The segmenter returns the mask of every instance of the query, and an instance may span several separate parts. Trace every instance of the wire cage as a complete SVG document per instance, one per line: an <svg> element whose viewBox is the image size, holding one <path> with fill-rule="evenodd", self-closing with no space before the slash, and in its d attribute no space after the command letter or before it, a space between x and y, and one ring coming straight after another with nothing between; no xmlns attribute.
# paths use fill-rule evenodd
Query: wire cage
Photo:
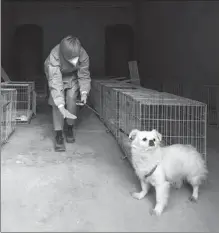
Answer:
<svg viewBox="0 0 219 233"><path fill-rule="evenodd" d="M127 87L132 85L127 83L126 83L118 81L119 80L110 79L112 80L108 80L104 79L106 80L92 80L91 87L91 91L90 98L94 108L99 114L101 119L103 119L103 99L105 94L103 92L103 87L106 86L110 85L112 87Z"/></svg>
<svg viewBox="0 0 219 233"><path fill-rule="evenodd" d="M153 129L157 130L162 134L164 145L168 145L180 143L181 144L190 144L197 148L197 149L203 156L206 160L206 135L207 113L207 105L203 103L174 95L168 95L168 93L150 93L143 96L136 96L136 93L132 93L120 92L119 99L120 104L119 117L119 130L120 130L119 145L124 144L125 139L132 129L147 130L149 131Z"/></svg>
<svg viewBox="0 0 219 233"><path fill-rule="evenodd" d="M33 82L17 82L11 81L13 82L7 82L1 83L1 87L5 89L9 88L11 89L12 88L17 90L17 115L16 119L17 123L30 123L30 121L33 115L36 115L36 102L35 83Z"/></svg>
<svg viewBox="0 0 219 233"><path fill-rule="evenodd" d="M127 128L127 124L130 124L129 114L128 113L129 109L126 108L129 107L130 104L125 102L125 101L124 97L129 96L126 98L130 97L134 99L134 100L143 101L149 99L157 98L161 98L161 96L167 96L172 99L174 95L166 93L162 93L154 90L146 89L148 90L144 92L137 90L138 91L123 90L120 92L118 97L119 107L118 105L119 111L118 109L119 114L118 118L119 124L119 132L121 132L125 134L126 135L128 135L132 129ZM137 124L133 124L129 126L131 127ZM135 113L136 112L132 113L135 114Z"/></svg>
<svg viewBox="0 0 219 233"><path fill-rule="evenodd" d="M14 131L16 127L16 112L17 106L16 108L17 102L17 90L15 89L3 89L3 87L1 90L0 103L1 124L1 145L5 144L7 142L11 135Z"/></svg>
<svg viewBox="0 0 219 233"><path fill-rule="evenodd" d="M213 125L219 127L219 85L204 85L204 89L203 98L205 103L207 104L208 108L208 123L209 125Z"/></svg>
<svg viewBox="0 0 219 233"><path fill-rule="evenodd" d="M139 88L127 83L123 83L119 82L117 83L102 83L101 86L101 109L100 113L101 117L105 123L109 123L109 119L112 112L111 112L115 107L116 102L114 98L113 92L113 88L128 90L131 89L135 90Z"/></svg>
<svg viewBox="0 0 219 233"><path fill-rule="evenodd" d="M91 84L90 99L93 106L96 111L100 114L101 104L101 83L104 82L113 82L110 80L106 80L92 79Z"/></svg>
<svg viewBox="0 0 219 233"><path fill-rule="evenodd" d="M147 93L153 93L158 92L153 90L152 90L135 86L130 86L112 87L109 85L103 87L103 118L107 126L116 138L120 137L119 136L119 118L120 105L119 97L120 93L124 91L127 93L137 93L142 96Z"/></svg>
<svg viewBox="0 0 219 233"><path fill-rule="evenodd" d="M117 86L116 88L112 87L112 85L108 84L110 85L104 85L102 88L102 94L103 92L102 99L102 117L104 122L115 137L118 137L118 112L119 108L118 95L119 91L123 90L132 89L137 89L136 87L126 86L125 85L120 87Z"/></svg>

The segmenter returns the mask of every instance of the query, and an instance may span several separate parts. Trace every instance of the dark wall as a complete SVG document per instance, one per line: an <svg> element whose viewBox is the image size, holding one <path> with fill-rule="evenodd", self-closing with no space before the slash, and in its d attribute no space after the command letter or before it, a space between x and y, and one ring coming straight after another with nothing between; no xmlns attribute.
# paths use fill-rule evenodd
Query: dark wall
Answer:
<svg viewBox="0 0 219 233"><path fill-rule="evenodd" d="M139 37L137 41L139 66L140 74L144 84L152 87L159 88L161 82L183 81L185 85L189 85L190 93L197 94L197 87L204 84L210 84L219 83L219 2L215 1L195 2L190 1L186 2L167 2L149 1L144 3L140 3L137 9L136 22L136 35Z"/></svg>
<svg viewBox="0 0 219 233"><path fill-rule="evenodd" d="M14 6L10 4L4 3L4 1L2 1L1 10L1 62L3 67L6 72L9 72L9 69L10 65L9 58L12 52L12 41L14 30L15 21L15 17Z"/></svg>

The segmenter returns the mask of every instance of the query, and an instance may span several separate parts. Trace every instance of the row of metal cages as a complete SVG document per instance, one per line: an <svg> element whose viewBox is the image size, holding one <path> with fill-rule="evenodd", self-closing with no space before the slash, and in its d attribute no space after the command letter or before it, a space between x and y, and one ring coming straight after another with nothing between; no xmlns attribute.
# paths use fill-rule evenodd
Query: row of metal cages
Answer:
<svg viewBox="0 0 219 233"><path fill-rule="evenodd" d="M15 130L17 124L25 124L30 123L32 117L36 112L36 103L35 86L35 82L17 82L11 81L9 82L5 82L1 83L0 109L1 119L1 145L5 144L9 139L12 134Z"/></svg>
<svg viewBox="0 0 219 233"><path fill-rule="evenodd" d="M134 129L145 130L147 131L155 129L161 133L163 137L163 141L164 145L168 145L180 143L193 145L203 156L206 160L206 139L207 117L207 104L169 93L148 89L138 86L114 80L93 80L92 83L91 94L90 98L94 108L98 113L100 117L107 127L112 133L128 157L130 154L130 144L128 138L129 133Z"/></svg>
<svg viewBox="0 0 219 233"><path fill-rule="evenodd" d="M1 145L5 144L7 142L11 135L14 131L16 127L17 106L17 90L15 89L5 89L1 88L0 103L1 124L1 129L0 127L1 133Z"/></svg>
<svg viewBox="0 0 219 233"><path fill-rule="evenodd" d="M34 115L36 115L36 101L35 82L33 81L22 81L14 82L16 81L11 81L9 82L5 82L1 83L1 88L4 89L16 89L17 93L17 109L16 122L19 124L25 124L30 123L31 120Z"/></svg>

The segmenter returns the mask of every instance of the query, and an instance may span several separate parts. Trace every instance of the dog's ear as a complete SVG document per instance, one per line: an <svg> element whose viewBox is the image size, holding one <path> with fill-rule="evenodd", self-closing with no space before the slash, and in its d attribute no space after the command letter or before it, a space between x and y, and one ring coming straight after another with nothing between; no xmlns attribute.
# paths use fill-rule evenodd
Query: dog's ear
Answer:
<svg viewBox="0 0 219 233"><path fill-rule="evenodd" d="M134 140L136 136L139 131L138 129L135 129L131 131L129 135L129 139Z"/></svg>
<svg viewBox="0 0 219 233"><path fill-rule="evenodd" d="M153 129L152 132L156 135L157 139L161 142L162 140L162 136L157 130Z"/></svg>

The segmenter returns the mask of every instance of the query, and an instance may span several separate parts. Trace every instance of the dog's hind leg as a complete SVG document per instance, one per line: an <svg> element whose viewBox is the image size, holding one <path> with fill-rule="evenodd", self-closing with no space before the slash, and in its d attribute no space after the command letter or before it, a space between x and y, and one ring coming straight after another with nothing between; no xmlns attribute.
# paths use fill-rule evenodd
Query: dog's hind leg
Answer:
<svg viewBox="0 0 219 233"><path fill-rule="evenodd" d="M152 213L154 216L154 214L158 216L161 215L168 202L169 192L170 187L170 183L168 182L166 182L162 184L155 187L156 193L156 203L155 208L151 211L151 215Z"/></svg>
<svg viewBox="0 0 219 233"><path fill-rule="evenodd" d="M199 177L190 177L186 179L188 180L187 181L191 184L193 191L191 197L188 199L192 202L196 202L198 201L199 191L200 180Z"/></svg>
<svg viewBox="0 0 219 233"><path fill-rule="evenodd" d="M143 199L147 194L149 190L150 186L150 184L146 182L143 181L145 180L142 180L140 181L141 185L141 190L142 188L141 192L134 192L132 193L132 197L139 200Z"/></svg>
<svg viewBox="0 0 219 233"><path fill-rule="evenodd" d="M188 199L192 202L197 202L198 198L199 190L199 186L197 185L192 185L193 191L192 196Z"/></svg>

